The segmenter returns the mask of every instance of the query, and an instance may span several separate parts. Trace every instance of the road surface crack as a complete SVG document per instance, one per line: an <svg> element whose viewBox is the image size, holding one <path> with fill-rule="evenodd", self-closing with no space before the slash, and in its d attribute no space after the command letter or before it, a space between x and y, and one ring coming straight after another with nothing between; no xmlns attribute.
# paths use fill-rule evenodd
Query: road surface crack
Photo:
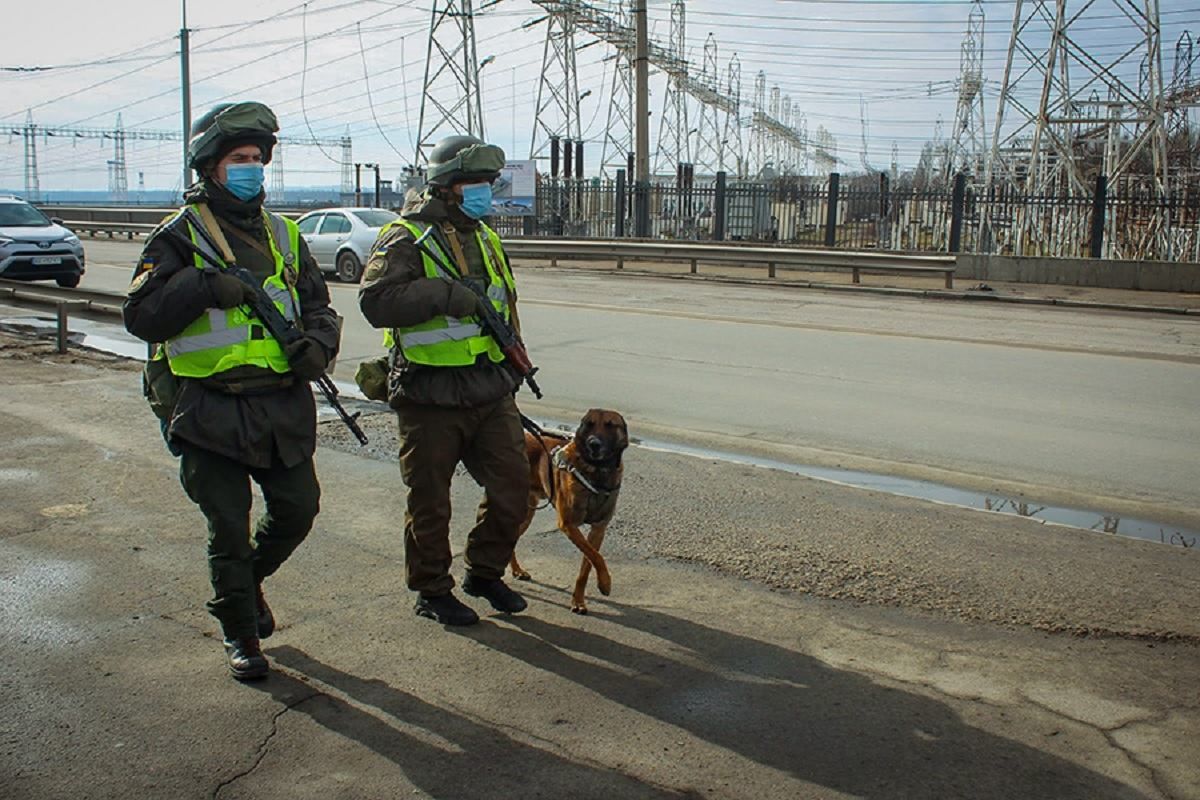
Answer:
<svg viewBox="0 0 1200 800"><path fill-rule="evenodd" d="M225 788L253 773L264 760L271 742L277 733L279 719L286 713L301 704L321 694L321 692L315 690L287 704L272 716L270 730L259 744L253 761L248 768L224 780L215 787L212 796L213 800L217 799Z"/></svg>

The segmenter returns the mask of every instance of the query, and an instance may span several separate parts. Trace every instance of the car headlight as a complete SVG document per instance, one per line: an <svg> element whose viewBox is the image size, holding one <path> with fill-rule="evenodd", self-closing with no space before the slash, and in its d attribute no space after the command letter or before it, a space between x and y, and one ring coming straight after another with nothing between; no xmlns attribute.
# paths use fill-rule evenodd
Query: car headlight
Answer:
<svg viewBox="0 0 1200 800"><path fill-rule="evenodd" d="M12 244L15 240L8 238L4 237L0 237L0 246L4 246Z"/></svg>
<svg viewBox="0 0 1200 800"><path fill-rule="evenodd" d="M69 234L62 240L68 244L79 244L80 240L78 236L73 234Z"/></svg>

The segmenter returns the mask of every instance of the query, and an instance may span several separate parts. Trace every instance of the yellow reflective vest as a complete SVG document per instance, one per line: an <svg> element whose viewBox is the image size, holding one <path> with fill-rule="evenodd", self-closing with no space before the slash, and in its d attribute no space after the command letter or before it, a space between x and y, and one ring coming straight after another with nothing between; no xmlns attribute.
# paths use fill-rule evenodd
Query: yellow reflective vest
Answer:
<svg viewBox="0 0 1200 800"><path fill-rule="evenodd" d="M282 373L290 372L287 356L280 343L274 339L247 307L239 306L226 310L211 308L190 323L181 333L164 343L165 352L172 373L182 377L204 378L241 366L254 366ZM275 272L264 280L263 287L282 315L294 324L299 324L300 304L298 295L286 273L298 271L300 249L298 228L294 222L264 210L263 215L271 251L275 261ZM189 233L194 244L219 263L225 262L194 229L198 216L193 215L195 222L189 223ZM194 267L204 270L208 265L199 254L193 254Z"/></svg>
<svg viewBox="0 0 1200 800"><path fill-rule="evenodd" d="M505 359L493 337L483 333L474 315L460 318L442 315L416 325L386 330L384 334L384 346L389 349L398 343L405 358L412 363L435 366L466 366L474 363L479 354L486 353L491 361L498 363ZM499 235L481 222L475 236L489 280L486 293L494 308L506 321L510 321L510 293L515 293L515 286L511 271L504 256ZM422 253L424 271L427 278L454 280L455 276L446 271L438 261ZM410 220L397 219L380 231L381 238L389 228L398 225L405 227L416 240L426 230ZM456 264L450 254L442 252L440 244L432 236L425 238L425 246L438 253L448 265Z"/></svg>

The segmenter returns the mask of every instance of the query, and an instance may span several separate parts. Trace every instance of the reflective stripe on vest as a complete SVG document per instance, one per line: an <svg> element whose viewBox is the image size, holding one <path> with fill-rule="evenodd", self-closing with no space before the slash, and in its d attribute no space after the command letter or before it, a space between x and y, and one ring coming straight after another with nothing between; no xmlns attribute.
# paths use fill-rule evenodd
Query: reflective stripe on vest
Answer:
<svg viewBox="0 0 1200 800"><path fill-rule="evenodd" d="M412 363L439 366L463 366L473 364L479 354L486 353L491 361L499 363L504 357L494 339L484 334L474 316L459 318L448 315L442 315L420 324L384 331L384 347L390 349L397 340L405 358ZM510 318L509 297L515 286L508 266L501 255L498 265L495 256L503 253L498 235L482 223L474 236L490 281L485 294L506 321ZM422 262L427 278L454 280L454 276L443 269L439 262L422 253ZM424 229L409 220L399 219L385 227L380 236L391 226L402 225L417 239L425 233ZM455 263L432 236L424 240L449 264Z"/></svg>
<svg viewBox="0 0 1200 800"><path fill-rule="evenodd" d="M255 366L281 373L291 371L286 355L281 346L244 306L226 310L210 309L194 320L178 335L164 344L172 373L186 377L207 377L240 366ZM299 317L299 297L288 284L287 271L298 269L299 233L295 223L264 211L264 221L268 227L270 248L275 261L276 271L264 280L263 289L286 320L296 323ZM220 263L225 262L193 228L194 222L188 226L192 241L202 251ZM210 265L200 256L193 254L193 265L203 270Z"/></svg>

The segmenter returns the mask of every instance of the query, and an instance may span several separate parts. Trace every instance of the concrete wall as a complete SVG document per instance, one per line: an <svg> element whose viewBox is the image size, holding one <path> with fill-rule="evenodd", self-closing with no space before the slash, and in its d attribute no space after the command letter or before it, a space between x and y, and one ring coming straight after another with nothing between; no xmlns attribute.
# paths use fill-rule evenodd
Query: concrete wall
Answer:
<svg viewBox="0 0 1200 800"><path fill-rule="evenodd" d="M1200 264L1193 262L1125 261L1108 260L960 254L956 260L955 279L990 280L1000 282L1037 283L1178 292L1200 292Z"/></svg>

